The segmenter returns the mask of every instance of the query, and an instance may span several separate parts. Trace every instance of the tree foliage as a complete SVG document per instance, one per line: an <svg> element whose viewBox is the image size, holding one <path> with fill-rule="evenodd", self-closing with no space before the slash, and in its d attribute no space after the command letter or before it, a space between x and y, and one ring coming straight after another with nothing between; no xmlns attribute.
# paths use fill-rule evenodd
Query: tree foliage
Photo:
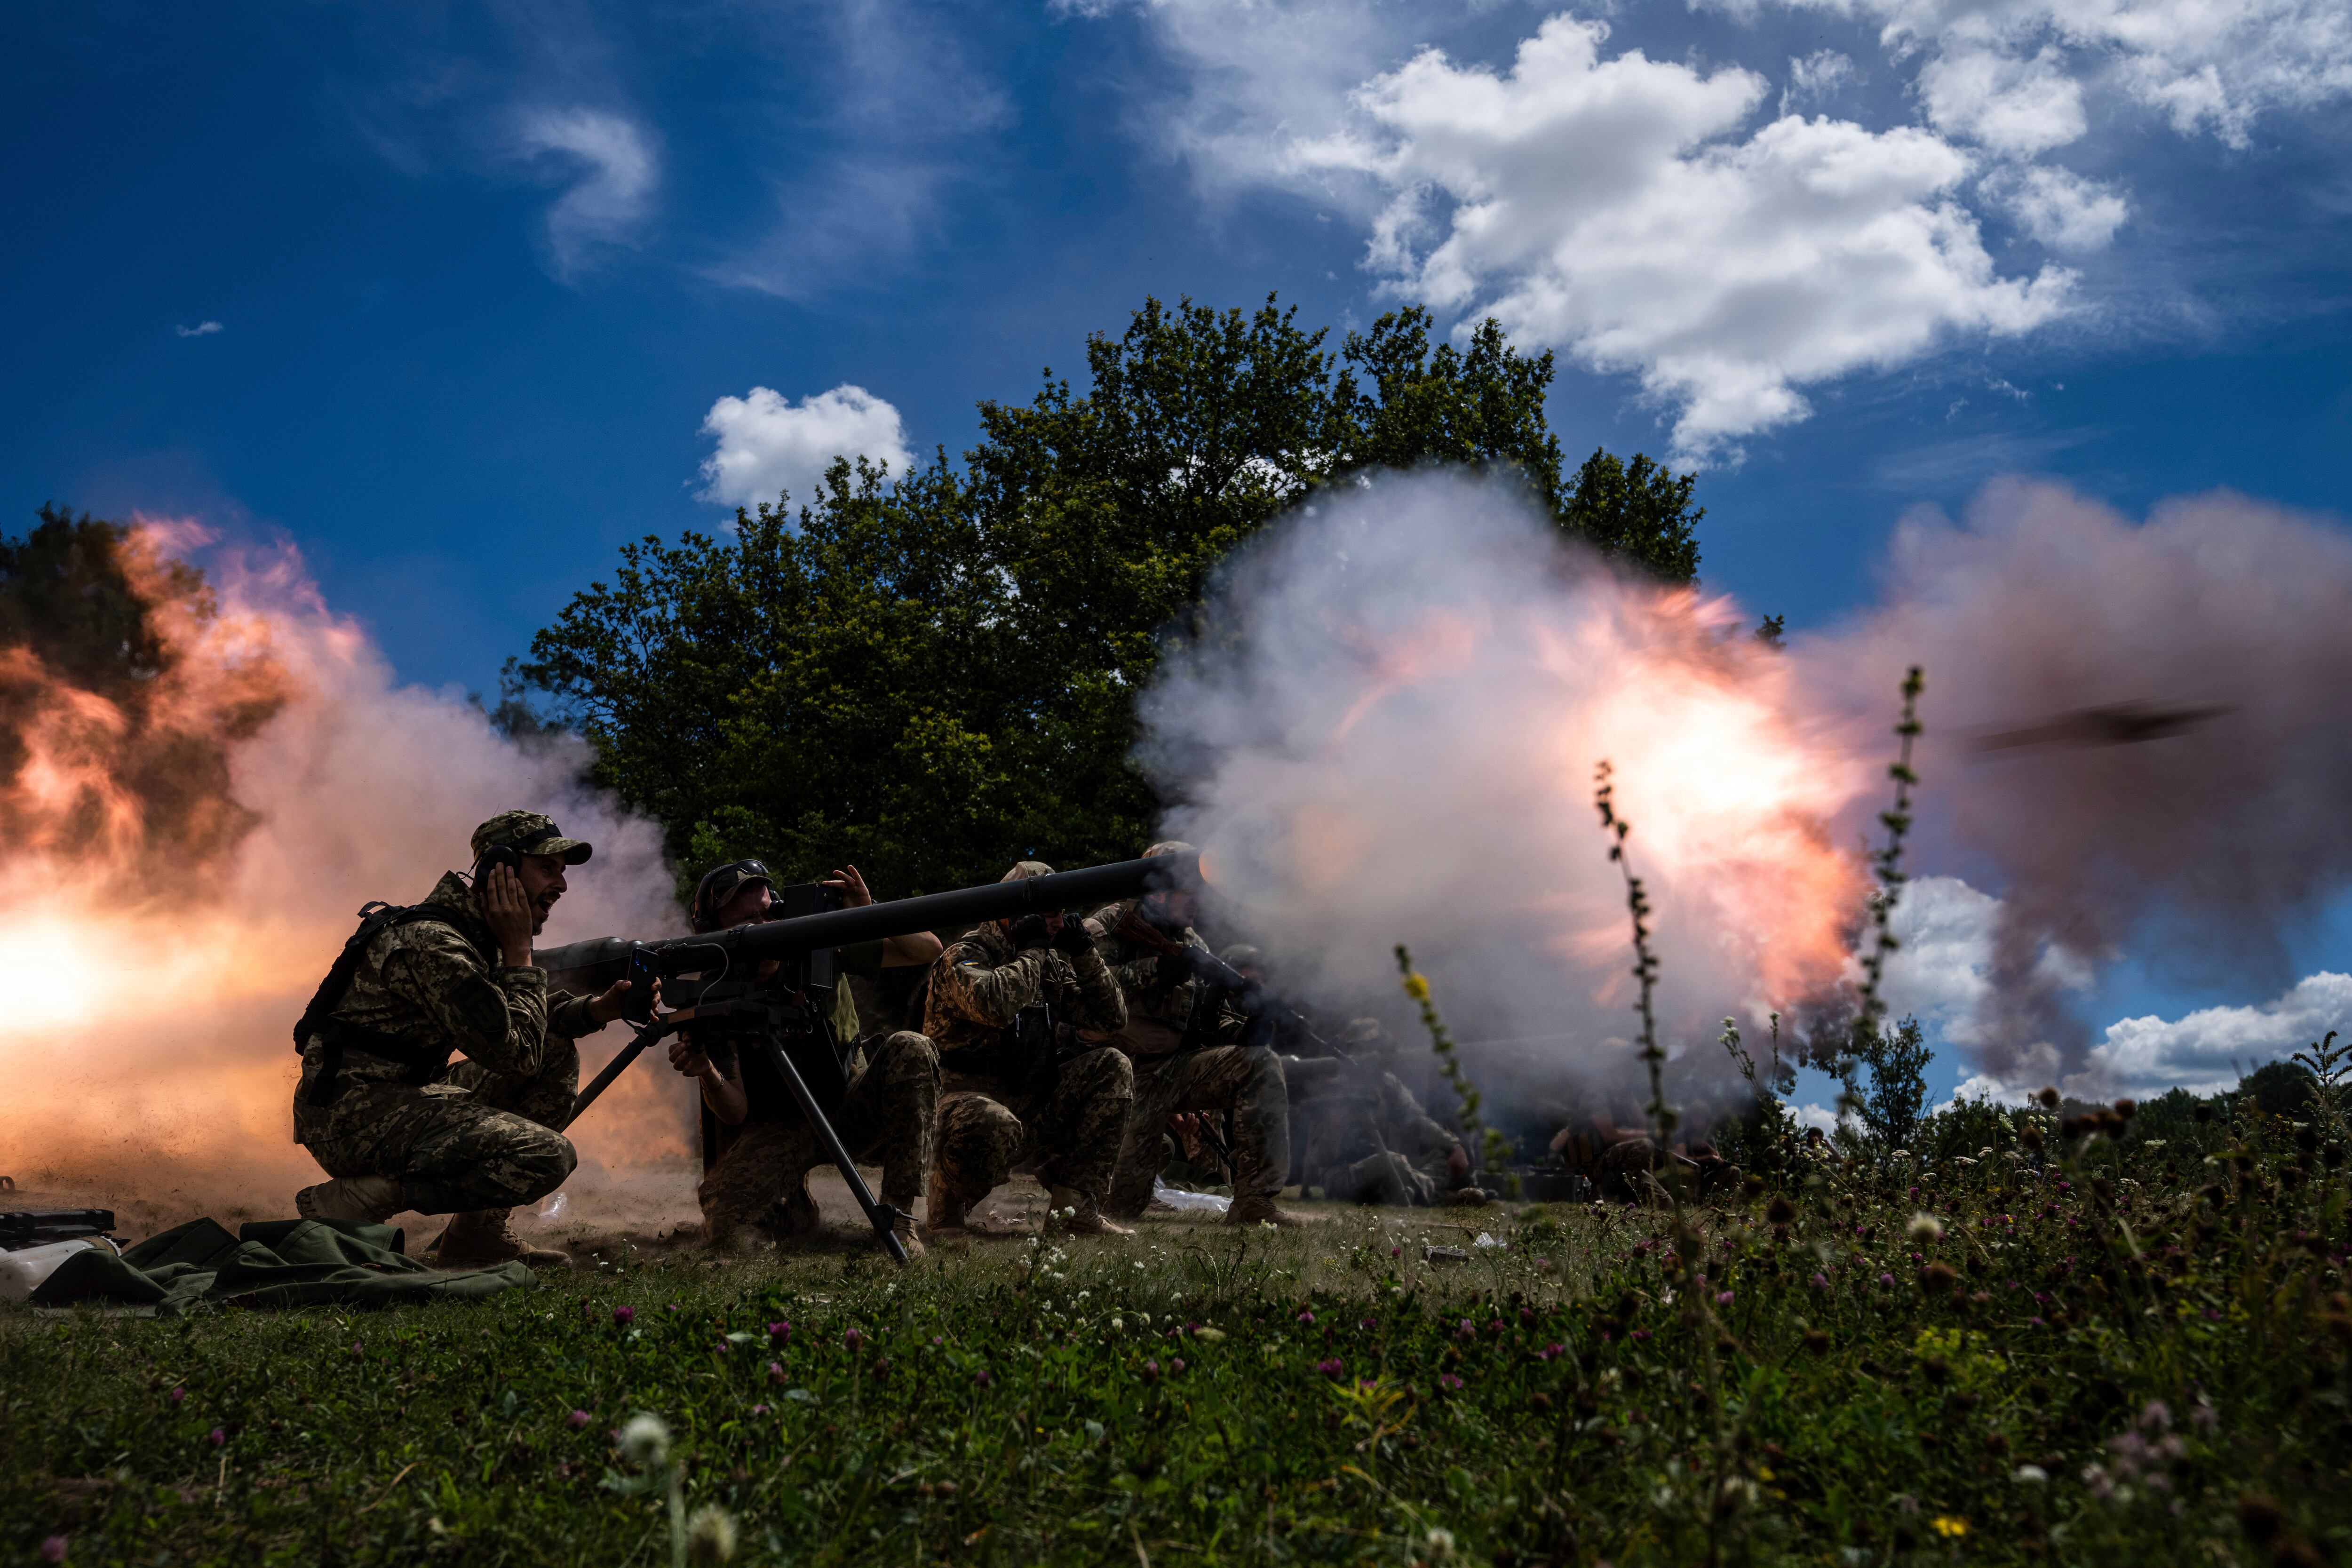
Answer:
<svg viewBox="0 0 2352 1568"><path fill-rule="evenodd" d="M1150 837L1158 803L1129 761L1136 695L1150 679L1165 635L1184 626L1218 562L1286 507L1363 468L1454 462L1515 476L1566 533L1673 581L1689 581L1698 564L1691 479L1598 451L1571 476L1542 412L1553 359L1518 353L1490 320L1461 347L1432 342L1428 312L1404 309L1346 337L1336 353L1271 299L1254 312L1148 300L1121 336L1088 339L1085 389L1053 375L1028 404L981 403L982 438L956 468L943 452L906 476L838 461L795 515L789 497L738 513L730 536L650 537L623 548L617 573L579 593L512 673L594 742L597 780L662 822L683 870L755 853L789 876L813 876L851 858L887 891L908 893L988 879L1020 856L1079 864L1133 856ZM509 691L508 722L530 722Z"/></svg>

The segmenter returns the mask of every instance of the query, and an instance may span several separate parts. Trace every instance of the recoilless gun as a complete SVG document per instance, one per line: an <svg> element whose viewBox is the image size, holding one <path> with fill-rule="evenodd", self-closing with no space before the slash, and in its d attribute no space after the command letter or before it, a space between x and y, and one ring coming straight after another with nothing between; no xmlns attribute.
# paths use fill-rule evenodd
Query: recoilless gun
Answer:
<svg viewBox="0 0 2352 1568"><path fill-rule="evenodd" d="M902 1265L908 1258L892 1226L898 1214L877 1201L831 1124L825 1107L837 1106L847 1081L848 1044L836 1039L830 1019L835 948L928 931L958 931L990 921L1057 912L1136 897L1198 877L1197 857L1176 854L850 908L793 914L714 932L653 942L605 937L534 952L533 963L549 973L550 985L580 994L597 994L623 978L634 981L627 1019L637 1027L631 1040L577 1096L565 1125L578 1119L644 1051L672 1032L706 1024L763 1052L820 1139L886 1250ZM674 1011L650 1016L650 982L657 977Z"/></svg>

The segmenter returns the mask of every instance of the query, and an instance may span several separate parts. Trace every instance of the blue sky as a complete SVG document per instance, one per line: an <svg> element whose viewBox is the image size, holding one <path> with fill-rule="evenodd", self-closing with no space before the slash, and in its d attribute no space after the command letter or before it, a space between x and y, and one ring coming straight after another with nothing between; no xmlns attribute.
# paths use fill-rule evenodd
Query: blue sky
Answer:
<svg viewBox="0 0 2352 1568"><path fill-rule="evenodd" d="M713 405L769 387L776 404L741 426L746 471L772 478L835 427L961 451L979 398L1022 399L1149 294L1248 305L1272 290L1336 330L1421 298L1448 324L1493 310L1563 362L1550 413L1568 449L1643 449L1701 465L1706 579L1797 626L1825 624L1869 597L1876 548L1907 506L1959 503L1999 472L2050 473L2126 510L2217 485L2338 516L2352 488L2352 21L2319 0L1777 1L1594 8L1214 0L939 6L860 5L100 5L12 9L0 58L8 215L0 268L10 371L0 400L0 508L17 528L47 499L107 513L184 511L299 542L333 605L365 620L406 679L478 689L631 537L720 522L702 491ZM2205 1003L2127 974L2102 1006ZM2346 968L2341 918L2297 956Z"/></svg>

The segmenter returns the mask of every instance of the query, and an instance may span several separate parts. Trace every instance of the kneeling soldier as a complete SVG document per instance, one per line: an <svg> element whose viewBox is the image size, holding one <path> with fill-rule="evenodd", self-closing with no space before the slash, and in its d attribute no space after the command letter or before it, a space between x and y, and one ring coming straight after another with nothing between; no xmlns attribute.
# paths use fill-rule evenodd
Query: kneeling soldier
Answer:
<svg viewBox="0 0 2352 1568"><path fill-rule="evenodd" d="M549 992L545 972L531 966L530 941L567 888L565 870L590 858L590 844L563 837L548 816L514 810L487 821L473 833L474 880L447 872L419 906L373 906L296 1030L304 1066L293 1105L296 1136L333 1179L297 1194L297 1210L307 1217L376 1223L404 1210L455 1215L440 1242L440 1267L475 1267L512 1258L569 1264L563 1253L525 1247L508 1223L511 1205L534 1202L558 1187L575 1167L576 1152L562 1133L579 1081L576 1040L620 1016L626 980L593 998Z"/></svg>
<svg viewBox="0 0 2352 1568"><path fill-rule="evenodd" d="M1080 1033L1109 1034L1126 1023L1125 1002L1084 921L1034 914L977 926L947 948L932 967L925 1031L940 1047L942 1080L939 1148L929 1188L928 1219L933 1232L963 1227L968 1208L984 1199L1023 1160L1042 1156L1038 1175L1070 1229L1089 1234L1132 1234L1103 1218L1100 1210L1135 1086L1129 1062L1117 1048L1087 1045ZM1052 874L1042 862L1024 861L1001 879L1007 881Z"/></svg>
<svg viewBox="0 0 2352 1568"><path fill-rule="evenodd" d="M1223 1018L1194 1016L1194 1009L1218 1006L1196 979L1187 954L1209 951L1191 925L1197 913L1198 892L1187 888L1168 888L1097 910L1091 921L1105 931L1099 947L1128 1003L1128 1021L1111 1038L1132 1060L1136 1089L1106 1207L1119 1217L1140 1215L1151 1202L1155 1179L1171 1157L1166 1131L1172 1115L1201 1111L1227 1113L1231 1122L1234 1193L1227 1223L1296 1225L1298 1219L1276 1205L1290 1166L1288 1101L1281 1059L1268 1047L1211 1044L1220 1034ZM1146 849L1146 858L1192 851L1189 845L1169 840Z"/></svg>
<svg viewBox="0 0 2352 1568"><path fill-rule="evenodd" d="M721 1151L697 1190L709 1237L714 1246L730 1247L760 1231L777 1240L812 1235L822 1223L805 1175L832 1158L770 1058L764 1040L696 1028L669 1047L676 1069L698 1080L703 1102L724 1129ZM939 1056L924 1035L902 1029L863 1036L846 1062L847 1089L826 1114L851 1159L881 1164L880 1202L907 1216L893 1226L910 1259L924 1253L911 1216L932 1156L940 1082ZM769 872L760 861L744 859L717 868L703 877L695 895L692 923L698 933L765 920L773 896ZM919 932L880 942L879 967L921 965L940 950L937 938ZM844 868L824 884L841 893L844 908L868 905L874 899L856 868Z"/></svg>

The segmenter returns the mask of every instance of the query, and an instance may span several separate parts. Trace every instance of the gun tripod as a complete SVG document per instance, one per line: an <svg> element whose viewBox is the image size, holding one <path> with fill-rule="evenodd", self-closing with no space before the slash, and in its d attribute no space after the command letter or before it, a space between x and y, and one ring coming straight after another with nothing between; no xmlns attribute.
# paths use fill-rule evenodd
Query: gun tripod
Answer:
<svg viewBox="0 0 2352 1568"><path fill-rule="evenodd" d="M809 1124L818 1136L874 1231L878 1244L903 1268L909 1260L895 1227L898 1219L913 1217L877 1200L791 1055L779 1028L768 1027L760 1032L761 1046ZM579 1094L564 1124L568 1128L646 1049L698 1016L708 1019L754 1010L733 1003L721 1002L681 1009L639 1026L631 1040Z"/></svg>

